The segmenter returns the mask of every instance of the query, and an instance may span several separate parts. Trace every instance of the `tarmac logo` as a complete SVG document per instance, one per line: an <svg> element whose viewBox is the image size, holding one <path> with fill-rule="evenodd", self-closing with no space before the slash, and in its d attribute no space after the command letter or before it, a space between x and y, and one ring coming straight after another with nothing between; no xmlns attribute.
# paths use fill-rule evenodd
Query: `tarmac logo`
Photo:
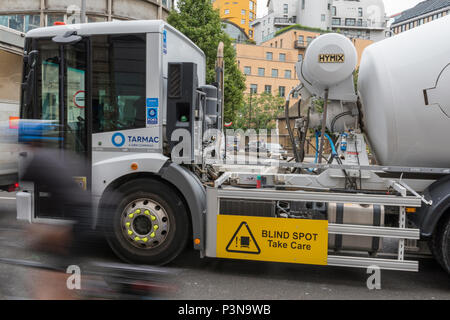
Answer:
<svg viewBox="0 0 450 320"><path fill-rule="evenodd" d="M345 61L345 55L343 54L319 54L319 63L344 63Z"/></svg>
<svg viewBox="0 0 450 320"><path fill-rule="evenodd" d="M122 147L125 143L125 136L121 133L115 133L112 137L112 144L116 147Z"/></svg>
<svg viewBox="0 0 450 320"><path fill-rule="evenodd" d="M239 226L229 242L226 248L226 252L244 253L251 254L255 254L257 255L261 253L260 247L258 245L247 223L248 222L243 221Z"/></svg>

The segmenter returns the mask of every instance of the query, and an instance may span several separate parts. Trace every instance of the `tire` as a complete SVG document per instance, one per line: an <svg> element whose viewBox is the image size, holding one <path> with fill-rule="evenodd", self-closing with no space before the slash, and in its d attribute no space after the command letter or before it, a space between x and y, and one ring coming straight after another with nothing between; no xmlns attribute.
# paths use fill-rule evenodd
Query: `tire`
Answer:
<svg viewBox="0 0 450 320"><path fill-rule="evenodd" d="M447 214L447 216L441 219L431 241L433 255L438 262L449 275L450 273L450 214Z"/></svg>
<svg viewBox="0 0 450 320"><path fill-rule="evenodd" d="M136 179L121 185L114 193L115 200L108 204L109 211L103 212L103 222L107 240L114 253L125 262L139 264L164 265L176 258L185 248L189 237L190 223L185 205L181 197L176 190L164 183L155 179Z"/></svg>

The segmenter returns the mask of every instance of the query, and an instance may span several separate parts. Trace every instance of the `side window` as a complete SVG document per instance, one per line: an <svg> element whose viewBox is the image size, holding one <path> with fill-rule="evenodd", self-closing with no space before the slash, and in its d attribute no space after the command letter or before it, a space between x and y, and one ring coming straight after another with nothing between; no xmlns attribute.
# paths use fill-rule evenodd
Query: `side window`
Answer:
<svg viewBox="0 0 450 320"><path fill-rule="evenodd" d="M92 89L93 133L97 133L142 128L146 127L146 116L145 112L146 98L146 34L133 34L129 35L92 36L92 44L93 70Z"/></svg>

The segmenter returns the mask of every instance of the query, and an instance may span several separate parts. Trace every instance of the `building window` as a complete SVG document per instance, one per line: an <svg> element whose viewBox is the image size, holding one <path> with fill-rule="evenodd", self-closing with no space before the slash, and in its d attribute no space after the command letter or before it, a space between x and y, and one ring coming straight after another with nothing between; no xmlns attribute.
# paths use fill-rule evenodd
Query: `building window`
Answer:
<svg viewBox="0 0 450 320"><path fill-rule="evenodd" d="M345 21L345 25L348 26L355 26L356 24L356 19L352 18L346 18Z"/></svg>
<svg viewBox="0 0 450 320"><path fill-rule="evenodd" d="M326 15L324 14L321 15L321 20L322 22L326 21Z"/></svg>
<svg viewBox="0 0 450 320"><path fill-rule="evenodd" d="M65 22L63 14L48 14L47 17L47 26L53 26L55 22L59 21L60 22Z"/></svg>
<svg viewBox="0 0 450 320"><path fill-rule="evenodd" d="M340 26L341 24L341 19L339 18L332 18L332 25L336 26Z"/></svg>
<svg viewBox="0 0 450 320"><path fill-rule="evenodd" d="M229 15L230 14L230 10L229 9L225 9L224 12L225 15Z"/></svg>
<svg viewBox="0 0 450 320"><path fill-rule="evenodd" d="M292 76L291 71L292 70L285 70L285 78L287 79L291 79Z"/></svg>
<svg viewBox="0 0 450 320"><path fill-rule="evenodd" d="M308 45L313 41L313 37L307 37L307 45Z"/></svg>
<svg viewBox="0 0 450 320"><path fill-rule="evenodd" d="M333 6L331 10L332 10L332 16L336 16L337 14L337 10L335 6Z"/></svg>
<svg viewBox="0 0 450 320"><path fill-rule="evenodd" d="M285 97L285 88L284 86L280 86L279 89L279 96L281 97Z"/></svg>
<svg viewBox="0 0 450 320"><path fill-rule="evenodd" d="M21 32L27 32L33 29L40 27L40 15L0 15L0 25L2 25ZM63 16L61 21L65 21Z"/></svg>
<svg viewBox="0 0 450 320"><path fill-rule="evenodd" d="M279 61L281 62L285 62L286 60L286 54L282 53L280 53L279 56Z"/></svg>
<svg viewBox="0 0 450 320"><path fill-rule="evenodd" d="M253 12L249 12L249 16L250 20L252 20L253 22L254 17L254 13Z"/></svg>
<svg viewBox="0 0 450 320"><path fill-rule="evenodd" d="M304 36L302 35L303 36L299 36L298 38L298 42L301 46L303 44L304 40Z"/></svg>
<svg viewBox="0 0 450 320"><path fill-rule="evenodd" d="M302 61L303 59L303 55L302 54L298 54L298 61Z"/></svg>
<svg viewBox="0 0 450 320"><path fill-rule="evenodd" d="M411 22L409 24L409 29L410 29L414 28L414 24L415 23Z"/></svg>
<svg viewBox="0 0 450 320"><path fill-rule="evenodd" d="M251 1L249 3L249 9L252 11L254 11L254 3L255 2Z"/></svg>
<svg viewBox="0 0 450 320"><path fill-rule="evenodd" d="M288 4L284 4L283 7L283 12L284 14L288 14L289 9L288 8Z"/></svg>
<svg viewBox="0 0 450 320"><path fill-rule="evenodd" d="M273 53L271 52L267 52L266 55L266 60L271 60L269 61L273 60Z"/></svg>
<svg viewBox="0 0 450 320"><path fill-rule="evenodd" d="M278 78L278 69L272 69L272 77L274 78Z"/></svg>
<svg viewBox="0 0 450 320"><path fill-rule="evenodd" d="M357 24L358 26L362 26L362 19L358 19Z"/></svg>
<svg viewBox="0 0 450 320"><path fill-rule="evenodd" d="M302 10L306 9L305 8L305 0L302 0Z"/></svg>
<svg viewBox="0 0 450 320"><path fill-rule="evenodd" d="M241 24L244 25L245 25L246 21L246 19L241 19Z"/></svg>
<svg viewBox="0 0 450 320"><path fill-rule="evenodd" d="M265 91L264 89L265 93L271 94L272 92L272 86L270 85L265 85Z"/></svg>
<svg viewBox="0 0 450 320"><path fill-rule="evenodd" d="M358 8L358 17L363 17L363 8Z"/></svg>
<svg viewBox="0 0 450 320"><path fill-rule="evenodd" d="M250 93L255 94L257 94L257 88L258 88L257 84L251 84L250 89Z"/></svg>
<svg viewBox="0 0 450 320"><path fill-rule="evenodd" d="M251 67L247 66L245 66L244 69L244 74L247 75L251 75Z"/></svg>
<svg viewBox="0 0 450 320"><path fill-rule="evenodd" d="M249 34L250 38L253 38L253 31L251 30L249 30Z"/></svg>
<svg viewBox="0 0 450 320"><path fill-rule="evenodd" d="M260 76L264 77L265 75L265 68L258 68L258 76Z"/></svg>

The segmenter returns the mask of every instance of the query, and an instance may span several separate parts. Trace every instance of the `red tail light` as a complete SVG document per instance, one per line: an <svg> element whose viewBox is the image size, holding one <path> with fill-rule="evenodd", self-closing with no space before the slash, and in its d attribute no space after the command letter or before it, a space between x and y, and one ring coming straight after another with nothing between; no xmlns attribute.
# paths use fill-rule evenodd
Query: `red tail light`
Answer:
<svg viewBox="0 0 450 320"><path fill-rule="evenodd" d="M55 26L66 25L65 23L60 21L56 21L56 23L55 21L53 25Z"/></svg>
<svg viewBox="0 0 450 320"><path fill-rule="evenodd" d="M8 188L8 192L14 192L19 190L19 183L17 183L10 185Z"/></svg>

